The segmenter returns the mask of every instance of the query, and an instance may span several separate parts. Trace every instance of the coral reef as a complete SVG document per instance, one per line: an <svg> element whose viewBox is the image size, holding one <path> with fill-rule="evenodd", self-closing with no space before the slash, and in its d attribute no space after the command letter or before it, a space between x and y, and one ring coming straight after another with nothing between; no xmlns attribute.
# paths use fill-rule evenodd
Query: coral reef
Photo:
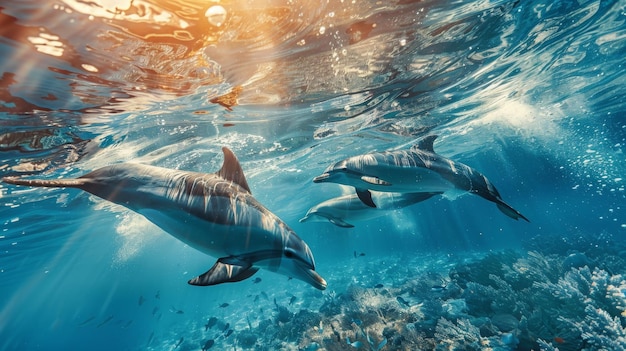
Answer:
<svg viewBox="0 0 626 351"><path fill-rule="evenodd" d="M406 350L460 350L523 351L626 350L626 279L622 245L617 241L607 250L591 250L584 252L567 249L560 252L546 241L546 253L536 250L491 252L485 255L463 256L451 262L452 258L437 256L413 258L391 257L360 259L359 264L348 265L350 272L334 277L334 286L346 287L342 290L330 290L323 293L304 291L301 296L287 295L289 302L282 304L265 296L265 307L254 322L246 321L247 328L235 330L235 338L220 337L215 340L220 346L259 350ZM230 320L237 326L245 323Z"/></svg>

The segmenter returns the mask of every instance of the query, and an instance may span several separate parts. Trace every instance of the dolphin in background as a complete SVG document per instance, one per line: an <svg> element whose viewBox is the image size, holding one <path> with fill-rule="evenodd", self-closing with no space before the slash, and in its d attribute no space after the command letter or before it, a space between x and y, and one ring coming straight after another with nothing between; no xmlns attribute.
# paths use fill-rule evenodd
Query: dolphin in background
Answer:
<svg viewBox="0 0 626 351"><path fill-rule="evenodd" d="M337 197L324 201L310 208L300 222L320 222L327 221L340 227L347 228L351 228L355 226L351 222L367 220L385 215L388 210L394 210L403 208L425 200L440 193L403 193L398 194L390 193L374 192L372 195L378 205L375 209L363 203L359 198L357 194L350 194Z"/></svg>
<svg viewBox="0 0 626 351"><path fill-rule="evenodd" d="M529 221L525 216L503 201L495 186L483 175L474 169L464 164L456 162L435 153L433 144L438 135L429 135L420 140L418 144L407 150L375 152L348 158L329 166L322 175L313 178L314 183L331 182L355 187L357 195L363 203L371 207L376 207L371 194L370 190L385 192L406 193L452 193L460 191L475 194L495 203L504 214L516 220L520 218Z"/></svg>
<svg viewBox="0 0 626 351"><path fill-rule="evenodd" d="M321 290L326 289L327 283L315 270L314 258L307 244L289 227L253 197L239 162L230 149L223 147L224 161L220 170L213 174L182 171L131 163L118 164L101 168L75 179L33 180L14 178L2 178L5 183L38 187L67 187L81 189L106 200L119 204L143 216L176 238L196 249L218 259L211 269L201 275L190 280L188 284L205 286L244 280L262 268L304 281Z"/></svg>

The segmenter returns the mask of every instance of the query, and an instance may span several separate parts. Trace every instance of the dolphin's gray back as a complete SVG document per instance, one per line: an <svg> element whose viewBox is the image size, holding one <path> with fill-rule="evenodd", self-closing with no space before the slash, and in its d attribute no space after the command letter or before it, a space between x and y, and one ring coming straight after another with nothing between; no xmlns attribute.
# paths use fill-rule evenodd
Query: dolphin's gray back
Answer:
<svg viewBox="0 0 626 351"><path fill-rule="evenodd" d="M127 163L105 167L85 175L79 179L88 179L79 188L110 201L120 204L134 210L149 208L154 208L163 211L167 209L183 210L204 220L221 225L255 223L257 216L275 216L257 201L248 190L236 183L225 179L216 174L212 174L174 170L147 165Z"/></svg>
<svg viewBox="0 0 626 351"><path fill-rule="evenodd" d="M101 168L75 179L54 179L50 180L38 179L4 178L3 181L10 184L38 187L60 188L65 187L81 189L106 200L119 204L142 214L148 208L160 211L178 211L182 210L208 222L223 225L250 225L260 222L259 217L276 217L253 197L248 190L236 183L225 179L216 174L181 171L134 163L122 163ZM275 219L271 221L264 222L276 223Z"/></svg>

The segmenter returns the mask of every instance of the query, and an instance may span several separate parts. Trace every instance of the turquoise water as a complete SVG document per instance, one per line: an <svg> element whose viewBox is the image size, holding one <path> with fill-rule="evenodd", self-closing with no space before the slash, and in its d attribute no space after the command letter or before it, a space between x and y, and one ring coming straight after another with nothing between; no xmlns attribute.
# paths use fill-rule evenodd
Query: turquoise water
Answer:
<svg viewBox="0 0 626 351"><path fill-rule="evenodd" d="M327 290L319 291L304 282L263 270L242 282L205 287L189 286L186 281L208 270L217 260L185 245L132 211L75 189L42 189L0 184L0 350L243 350L450 350L626 350L625 202L626 74L626 1L333 1L128 2L66 1L0 1L0 176L51 179L77 177L106 165L131 162L211 174L221 168L223 145L237 154L254 197L293 229L311 248L318 272L328 283ZM435 152L480 171L497 187L503 199L529 219L529 223L506 217L494 204L475 195L439 196L340 228L328 222L299 222L309 208L323 201L355 191L350 187L311 181L333 163L370 152L408 149L428 134L436 134Z"/></svg>

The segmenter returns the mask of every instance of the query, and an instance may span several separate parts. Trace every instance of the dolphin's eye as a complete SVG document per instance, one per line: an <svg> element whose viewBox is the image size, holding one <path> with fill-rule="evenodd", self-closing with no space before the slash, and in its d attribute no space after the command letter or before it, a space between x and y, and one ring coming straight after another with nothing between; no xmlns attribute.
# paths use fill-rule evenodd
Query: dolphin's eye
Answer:
<svg viewBox="0 0 626 351"><path fill-rule="evenodd" d="M293 258L294 257L294 253L290 250L285 250L284 253L285 257L289 258Z"/></svg>

